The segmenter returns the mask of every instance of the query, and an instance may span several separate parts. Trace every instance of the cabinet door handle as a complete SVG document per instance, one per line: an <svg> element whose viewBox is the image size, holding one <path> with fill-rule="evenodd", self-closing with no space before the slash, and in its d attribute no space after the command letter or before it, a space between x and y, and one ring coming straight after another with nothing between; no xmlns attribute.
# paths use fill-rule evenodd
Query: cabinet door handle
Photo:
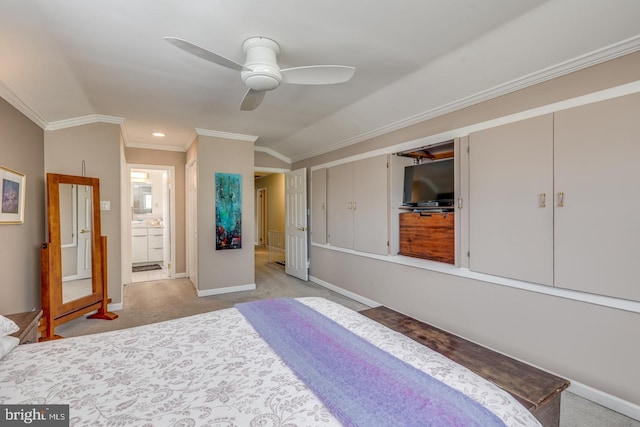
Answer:
<svg viewBox="0 0 640 427"><path fill-rule="evenodd" d="M351 209L349 210L353 209L353 202L348 202L348 209Z"/></svg>
<svg viewBox="0 0 640 427"><path fill-rule="evenodd" d="M353 209L355 210L357 207L357 202L352 202L353 204Z"/></svg>
<svg viewBox="0 0 640 427"><path fill-rule="evenodd" d="M564 207L564 192L559 192L558 195L558 207Z"/></svg>
<svg viewBox="0 0 640 427"><path fill-rule="evenodd" d="M462 209L463 205L462 197L459 197L458 200L458 209Z"/></svg>
<svg viewBox="0 0 640 427"><path fill-rule="evenodd" d="M539 207L544 208L546 207L546 193L541 193L539 196Z"/></svg>

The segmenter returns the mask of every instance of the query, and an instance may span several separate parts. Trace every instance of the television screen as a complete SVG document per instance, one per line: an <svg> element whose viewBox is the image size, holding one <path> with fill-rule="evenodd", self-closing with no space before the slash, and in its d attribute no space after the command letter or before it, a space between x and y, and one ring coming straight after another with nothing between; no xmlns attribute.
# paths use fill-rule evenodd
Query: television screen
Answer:
<svg viewBox="0 0 640 427"><path fill-rule="evenodd" d="M410 206L449 206L453 205L454 193L454 158L444 159L445 160L436 161L415 165L405 167L404 185L403 204Z"/></svg>

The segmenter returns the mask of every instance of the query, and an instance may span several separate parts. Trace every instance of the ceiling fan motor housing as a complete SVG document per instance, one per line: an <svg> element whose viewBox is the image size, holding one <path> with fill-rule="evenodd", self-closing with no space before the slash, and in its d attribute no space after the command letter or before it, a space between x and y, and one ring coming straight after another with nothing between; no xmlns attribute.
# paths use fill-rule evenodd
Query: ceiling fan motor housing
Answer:
<svg viewBox="0 0 640 427"><path fill-rule="evenodd" d="M274 41L270 39L262 37L254 37L246 40L243 44L243 49L247 56L244 66L251 71L241 71L241 76L244 83L250 88L257 91L267 91L272 90L278 87L282 81L282 77L276 59L279 52L279 45Z"/></svg>

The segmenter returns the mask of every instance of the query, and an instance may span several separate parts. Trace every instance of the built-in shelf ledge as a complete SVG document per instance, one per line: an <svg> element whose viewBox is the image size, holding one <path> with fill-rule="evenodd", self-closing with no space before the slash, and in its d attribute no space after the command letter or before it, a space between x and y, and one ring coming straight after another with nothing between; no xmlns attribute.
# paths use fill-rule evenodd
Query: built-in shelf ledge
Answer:
<svg viewBox="0 0 640 427"><path fill-rule="evenodd" d="M449 264L399 255L382 255L366 253L344 248L311 242L311 246L329 250L342 252L348 254L407 266L480 281L497 285L504 286L577 301L636 313L640 313L640 302L560 288L512 279L476 272Z"/></svg>

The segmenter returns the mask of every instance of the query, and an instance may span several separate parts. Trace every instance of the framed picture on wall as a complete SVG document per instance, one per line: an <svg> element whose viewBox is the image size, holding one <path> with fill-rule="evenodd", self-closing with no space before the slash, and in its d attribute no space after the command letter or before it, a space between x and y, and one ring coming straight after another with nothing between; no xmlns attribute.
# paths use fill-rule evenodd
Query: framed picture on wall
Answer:
<svg viewBox="0 0 640 427"><path fill-rule="evenodd" d="M25 175L7 168L0 166L0 189L1 193L0 218L0 224L18 224L24 222L25 189L26 179Z"/></svg>
<svg viewBox="0 0 640 427"><path fill-rule="evenodd" d="M215 213L216 235L216 250L239 249L242 247L242 176L239 174L215 173Z"/></svg>

